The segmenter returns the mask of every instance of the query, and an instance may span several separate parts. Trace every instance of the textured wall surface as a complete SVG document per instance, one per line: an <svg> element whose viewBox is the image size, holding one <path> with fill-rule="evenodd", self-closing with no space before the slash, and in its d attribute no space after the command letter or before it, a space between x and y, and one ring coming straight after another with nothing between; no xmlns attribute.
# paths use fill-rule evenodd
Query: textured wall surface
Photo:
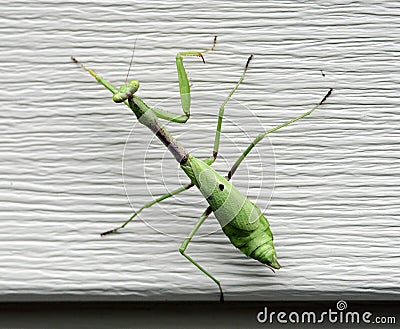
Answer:
<svg viewBox="0 0 400 329"><path fill-rule="evenodd" d="M196 58L186 59L186 66L193 85L192 117L186 125L167 124L171 130L187 148L200 157L210 156L219 105L237 81L250 54L255 55L244 83L227 106L217 169L224 173L257 134L305 112L318 102L330 87L336 89L327 103L310 117L275 133L250 155L232 181L264 210L274 234L277 253L283 268L274 274L256 261L247 258L232 246L220 229L214 216L209 217L187 251L220 280L228 299L363 298L400 298L400 183L399 83L400 79L400 6L398 1L322 1L317 4L289 1L240 3L236 1L118 1L71 0L57 4L49 1L0 1L0 106L0 299L8 300L101 298L106 299L218 299L218 287L179 254L178 249L207 204L194 189L146 210L120 234L101 238L98 234L120 224L144 203L188 181L172 157L145 127L139 125L127 107L113 103L109 92L69 59L72 54L115 84L124 82L136 36L137 40L134 62L130 76L141 81L139 94L147 103L180 113L179 94L174 58L178 50L208 48L215 34L219 38L215 51L205 55L206 65Z"/></svg>

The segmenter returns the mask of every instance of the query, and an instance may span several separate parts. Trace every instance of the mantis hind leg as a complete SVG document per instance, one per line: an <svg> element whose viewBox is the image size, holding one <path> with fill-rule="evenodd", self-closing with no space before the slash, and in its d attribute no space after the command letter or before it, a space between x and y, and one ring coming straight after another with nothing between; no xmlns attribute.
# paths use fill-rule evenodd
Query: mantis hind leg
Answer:
<svg viewBox="0 0 400 329"><path fill-rule="evenodd" d="M205 220L211 213L212 212L211 207L208 207L204 212L189 235L184 241L179 249L179 252L188 260L201 271L212 280L216 283L220 291L220 301L223 302L224 298L222 288L220 282L200 265L189 256L185 253L186 250L191 240Z"/></svg>
<svg viewBox="0 0 400 329"><path fill-rule="evenodd" d="M266 136L301 119L311 114L312 113L322 105L331 94L333 90L331 87L329 90L319 103L312 108L312 109L305 113L276 127L264 132L264 133L259 134L250 144L243 153L236 161L234 165L232 167L228 174L228 179L230 179L233 175L241 163L254 147Z"/></svg>

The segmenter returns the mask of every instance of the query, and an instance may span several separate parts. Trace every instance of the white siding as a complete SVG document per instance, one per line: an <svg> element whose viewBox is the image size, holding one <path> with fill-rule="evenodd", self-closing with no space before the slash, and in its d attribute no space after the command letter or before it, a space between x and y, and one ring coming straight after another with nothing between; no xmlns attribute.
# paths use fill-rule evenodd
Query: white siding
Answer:
<svg viewBox="0 0 400 329"><path fill-rule="evenodd" d="M215 34L219 38L215 52L206 54L206 66L199 59L187 58L186 65L193 84L192 118L187 125L168 124L186 147L201 157L210 156L219 105L238 79L249 55L254 54L246 80L227 107L222 140L220 165L215 166L223 172L258 133L303 113L316 104L330 87L336 89L327 103L310 117L273 135L251 154L233 181L265 210L275 237L277 253L283 268L275 274L237 251L219 229L212 215L188 249L189 253L220 280L228 299L352 297L400 298L400 165L399 100L400 64L400 6L398 1L322 1L317 4L288 1L240 3L236 1L117 1L60 1L0 1L0 129L0 288L2 300L109 298L152 299L204 298L218 300L217 287L179 254L178 248L206 205L195 189L143 212L141 219L131 223L121 234L102 238L97 234L122 223L133 212L125 193L121 169L125 142L133 125L134 131L127 143L124 169L125 189L134 208L187 181L172 158L158 141L143 127L139 126L127 108L113 103L109 93L69 59L72 54L117 85L125 80L134 40L138 37L131 76L142 82L138 94L149 104L180 112L174 56L178 50L209 48Z"/></svg>

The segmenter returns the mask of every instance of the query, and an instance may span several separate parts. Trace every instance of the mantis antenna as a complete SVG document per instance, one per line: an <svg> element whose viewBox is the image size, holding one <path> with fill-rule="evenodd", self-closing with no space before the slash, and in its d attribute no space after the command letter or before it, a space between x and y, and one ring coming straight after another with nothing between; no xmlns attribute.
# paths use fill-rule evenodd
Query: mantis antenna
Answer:
<svg viewBox="0 0 400 329"><path fill-rule="evenodd" d="M138 37L139 36L136 36L133 49L131 58L128 70L126 77L125 83L126 85L129 75L133 60L135 51L136 44Z"/></svg>

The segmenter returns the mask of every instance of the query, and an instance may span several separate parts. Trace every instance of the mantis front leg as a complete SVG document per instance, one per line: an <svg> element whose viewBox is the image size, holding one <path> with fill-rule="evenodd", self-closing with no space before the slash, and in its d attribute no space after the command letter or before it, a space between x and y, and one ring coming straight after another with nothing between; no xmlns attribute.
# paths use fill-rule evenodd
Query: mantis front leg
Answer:
<svg viewBox="0 0 400 329"><path fill-rule="evenodd" d="M148 106L142 101L143 105L152 111L158 118L179 123L184 123L190 118L190 105L191 101L190 92L190 85L183 62L183 58L187 56L200 56L205 64L205 61L203 55L205 53L214 50L217 38L215 35L212 47L202 51L185 51L179 52L176 56L176 66L178 74L178 80L180 91L181 103L184 114L180 115L158 108L152 108ZM78 64L83 69L93 76L96 80L113 94L113 98L115 102L123 102L134 111L128 100L136 92L139 87L139 82L136 80L132 80L119 88L115 87L112 83L98 75L94 70L88 68L74 57L71 56L72 61ZM131 89L133 87L128 96L127 91Z"/></svg>
<svg viewBox="0 0 400 329"><path fill-rule="evenodd" d="M190 95L190 85L189 81L185 67L183 63L183 58L189 56L196 56L201 57L205 64L205 61L203 55L205 53L214 50L216 43L217 38L215 35L212 47L208 49L201 51L186 51L178 52L176 56L176 66L178 74L178 80L180 92L181 104L182 109L184 113L183 115L178 115L172 112L157 108L149 108L158 118L174 122L181 123L185 123L190 117L191 96Z"/></svg>
<svg viewBox="0 0 400 329"><path fill-rule="evenodd" d="M190 106L191 102L190 91L190 86L189 82L185 68L183 64L183 57L190 56L196 56L201 57L204 63L206 63L204 59L203 54L204 53L214 50L216 43L217 38L215 35L213 45L212 47L201 52L197 51L187 51L179 52L176 56L176 64L178 75L179 85L180 89L181 103L183 111L188 119L190 115Z"/></svg>

